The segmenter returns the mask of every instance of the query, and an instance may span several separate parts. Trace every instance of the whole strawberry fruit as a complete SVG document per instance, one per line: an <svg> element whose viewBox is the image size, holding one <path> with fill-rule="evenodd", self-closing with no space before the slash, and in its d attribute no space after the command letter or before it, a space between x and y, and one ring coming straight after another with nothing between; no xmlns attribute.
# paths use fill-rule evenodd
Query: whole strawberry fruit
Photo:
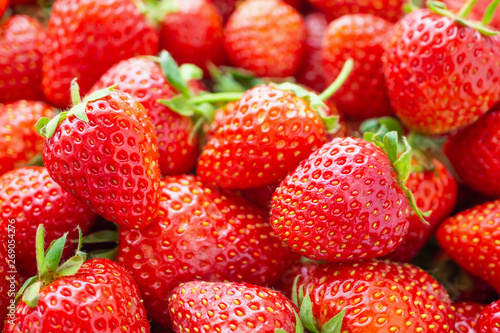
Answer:
<svg viewBox="0 0 500 333"><path fill-rule="evenodd" d="M92 86L111 66L119 61L133 56L147 54L155 54L158 50L158 36L156 31L131 0L104 0L100 1L88 0L55 0L47 27L47 35L43 57L43 90L48 101L53 105L64 108L70 103L70 83L73 78L78 78L82 93L87 93Z"/></svg>
<svg viewBox="0 0 500 333"><path fill-rule="evenodd" d="M231 16L225 27L225 47L228 55L233 65L250 71L259 76L280 77L292 76L298 70L302 56L305 37L305 29L302 17L294 8L280 0L249 0L242 3Z"/></svg>
<svg viewBox="0 0 500 333"><path fill-rule="evenodd" d="M174 328L176 333L193 332L207 332L211 331L218 332L247 332L274 333L278 330L282 332L296 332L298 325L302 330L302 323L296 319L297 310L294 304L280 293L264 287L241 283L213 283L200 281L181 284L173 290L169 299L170 313Z"/></svg>
<svg viewBox="0 0 500 333"><path fill-rule="evenodd" d="M479 317L477 324L477 333L496 333L500 332L500 300L485 307L482 311Z"/></svg>
<svg viewBox="0 0 500 333"><path fill-rule="evenodd" d="M357 14L362 13L369 14L381 17L391 22L396 22L404 15L402 8L406 1L402 0L379 0L375 1L355 0L308 0L311 4L322 11L332 20L347 14Z"/></svg>
<svg viewBox="0 0 500 333"><path fill-rule="evenodd" d="M274 235L264 213L248 202L234 194L226 195L201 183L198 178L191 176L164 177L161 187L162 195L159 215L151 225L143 229L137 230L125 228L120 229L119 251L117 262L125 266L135 278L143 295L146 308L151 319L159 324L168 325L169 319L167 303L169 294L179 283L197 280L246 282L261 285L272 285L296 258Z"/></svg>
<svg viewBox="0 0 500 333"><path fill-rule="evenodd" d="M74 82L71 89L74 105L70 111L61 113L50 121L46 118L40 120L37 126L46 140L44 145L43 160L51 177L65 190L83 202L88 203L96 213L111 221L130 228L139 228L148 225L158 213L160 191L159 186L161 176L158 163L158 148L153 126L143 106L126 93L106 89L95 92L81 101Z"/></svg>
<svg viewBox="0 0 500 333"><path fill-rule="evenodd" d="M477 333L477 325L478 319L485 305L471 302L460 302L454 304L456 321L455 326L455 333Z"/></svg>
<svg viewBox="0 0 500 333"><path fill-rule="evenodd" d="M432 9L419 9L409 14L396 24L393 33L386 46L386 52L383 57L385 75L392 104L397 115L408 128L427 134L440 134L449 132L471 124L500 100L500 65L495 55L500 53L500 38L485 27L474 28L468 25L460 23L454 18L435 13L435 2L427 2Z"/></svg>
<svg viewBox="0 0 500 333"><path fill-rule="evenodd" d="M39 100L44 100L42 88L42 57L41 50L45 37L45 32L43 27L36 19L23 15L14 15L0 25L0 61L0 73L2 73L0 80L0 102L8 102L22 99ZM0 8L0 17L2 16Z"/></svg>

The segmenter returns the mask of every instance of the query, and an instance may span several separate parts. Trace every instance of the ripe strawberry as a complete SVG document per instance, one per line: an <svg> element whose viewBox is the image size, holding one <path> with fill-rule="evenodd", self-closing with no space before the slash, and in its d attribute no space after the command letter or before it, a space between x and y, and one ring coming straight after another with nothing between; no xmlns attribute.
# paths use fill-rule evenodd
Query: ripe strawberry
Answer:
<svg viewBox="0 0 500 333"><path fill-rule="evenodd" d="M162 48L168 50L172 55L180 64L191 63L201 68L206 72L208 62L217 66L225 64L223 24L221 15L209 0L176 0L175 2L178 6L178 10L167 14L161 23L160 44Z"/></svg>
<svg viewBox="0 0 500 333"><path fill-rule="evenodd" d="M478 192L489 197L500 197L500 162L497 155L500 154L500 148L498 144L500 137L500 108L496 110L488 113L482 117L476 122L462 131L450 137L444 148L447 156L452 163L457 173L465 184L469 187Z"/></svg>
<svg viewBox="0 0 500 333"><path fill-rule="evenodd" d="M219 11L226 21L234 11L236 9L237 5L241 4L241 0L210 0L216 7ZM282 0L292 6L297 10L300 11L304 10L307 6L306 5L305 0Z"/></svg>
<svg viewBox="0 0 500 333"><path fill-rule="evenodd" d="M0 61L0 72L2 75L0 79L0 102L8 102L23 99L40 100L44 99L41 82L42 78L42 60L41 47L45 37L45 31L41 24L35 19L28 16L20 15L14 15L0 25ZM2 11L0 7L0 18Z"/></svg>
<svg viewBox="0 0 500 333"><path fill-rule="evenodd" d="M98 2L91 0L55 0L47 27L47 35L45 49L43 56L43 78L42 85L47 99L52 104L59 107L66 107L70 101L69 89L71 80L77 77L83 93L87 93L92 86L111 66L119 61L138 55L158 53L158 34L131 0L103 0Z"/></svg>
<svg viewBox="0 0 500 333"><path fill-rule="evenodd" d="M106 89L95 92L87 97L81 102L76 86L72 83L72 95L74 99L74 106L69 112L65 112L50 121L46 118L40 120L37 125L46 140L44 145L43 160L51 177L64 189L82 201L88 203L94 211L110 221L132 228L141 228L149 224L158 213L160 173L158 162L158 153L157 142L153 127L143 106L126 93Z"/></svg>
<svg viewBox="0 0 500 333"><path fill-rule="evenodd" d="M193 176L164 177L161 187L162 194L159 217L149 226L140 230L120 228L120 246L117 262L125 266L136 279L144 299L146 308L151 319L160 324L167 325L169 320L167 303L169 294L179 283L197 279L201 280L246 282L261 285L272 285L282 273L296 258L272 233L272 229L265 218L266 214L236 195L229 197L203 184Z"/></svg>
<svg viewBox="0 0 500 333"><path fill-rule="evenodd" d="M402 7L407 2L403 0L377 0L373 1L355 0L308 0L311 4L322 11L332 20L347 14L355 14L364 13L379 16L391 22L397 22L403 15Z"/></svg>
<svg viewBox="0 0 500 333"><path fill-rule="evenodd" d="M477 333L477 322L480 315L484 307L484 305L477 303L467 302L454 303L456 321L455 326L455 333Z"/></svg>
<svg viewBox="0 0 500 333"><path fill-rule="evenodd" d="M225 28L225 48L230 59L234 65L250 71L259 76L280 77L293 76L298 70L302 56L305 37L305 29L302 17L294 8L279 0L249 0L242 3L231 16Z"/></svg>
<svg viewBox="0 0 500 333"><path fill-rule="evenodd" d="M500 64L494 55L500 53L500 36L492 36L492 32L483 27L474 28L463 24L452 18L434 13L436 2L427 2L432 9L422 9L414 11L406 16L395 26L393 34L386 47L386 52L383 57L385 75L391 100L396 113L405 125L413 130L428 134L439 134L449 132L473 123L500 100Z"/></svg>
<svg viewBox="0 0 500 333"><path fill-rule="evenodd" d="M295 332L298 325L302 330L302 323L298 319L295 305L281 294L267 288L243 283L213 283L200 281L181 284L173 290L169 300L170 313L175 331L179 333L190 332L249 332L274 333L278 330L282 332Z"/></svg>
<svg viewBox="0 0 500 333"><path fill-rule="evenodd" d="M382 66L382 55L384 51L383 45L386 41L388 33L392 30L393 25L384 19L368 14L355 14L344 16L330 23L325 34L322 55L322 59L326 83L331 84L339 74L345 62L350 58L354 58L354 69L346 83L331 97L343 114L349 117L364 119L389 115L393 113L389 99Z"/></svg>
<svg viewBox="0 0 500 333"><path fill-rule="evenodd" d="M0 238L0 331L3 332L5 319L13 319L13 310L11 313L11 309L15 308L15 296L19 287L18 282L18 278L15 266L15 248L12 244L16 242L11 238L12 232L3 234Z"/></svg>
<svg viewBox="0 0 500 333"><path fill-rule="evenodd" d="M498 241L500 234L500 201L493 201L459 213L453 217L446 219L437 231L436 236L439 243L446 253L461 266L474 275L480 277L488 283L499 292L500 290L500 284L497 276L500 275L500 266L498 263L500 259L500 245Z"/></svg>
<svg viewBox="0 0 500 333"><path fill-rule="evenodd" d="M478 333L496 333L500 332L500 300L485 307L484 308L479 317L477 324L477 329Z"/></svg>
<svg viewBox="0 0 500 333"><path fill-rule="evenodd" d="M490 0L478 0L475 4L470 14L471 18L477 21L481 21L487 9L491 2ZM466 0L443 0L443 1L451 11L457 12L461 9L466 2ZM493 17L492 21L488 24L496 29L500 29L500 12L497 11Z"/></svg>
<svg viewBox="0 0 500 333"><path fill-rule="evenodd" d="M0 230L7 236L10 223L14 219L15 235L16 266L20 274L27 277L36 276L36 268L32 262L35 257L35 236L38 225L43 224L46 230L47 247L53 240L61 237L66 232L70 239L78 239L78 226L84 235L90 230L95 220L95 215L88 206L82 203L61 188L49 175L45 167L27 167L13 170L0 177ZM63 257L68 258L75 250L77 244L70 244L65 249Z"/></svg>
<svg viewBox="0 0 500 333"><path fill-rule="evenodd" d="M10 170L24 165L37 155L42 153L43 141L38 134L35 127L38 119L42 117L52 117L55 111L46 103L21 100L20 101L4 104L0 104L0 175Z"/></svg>

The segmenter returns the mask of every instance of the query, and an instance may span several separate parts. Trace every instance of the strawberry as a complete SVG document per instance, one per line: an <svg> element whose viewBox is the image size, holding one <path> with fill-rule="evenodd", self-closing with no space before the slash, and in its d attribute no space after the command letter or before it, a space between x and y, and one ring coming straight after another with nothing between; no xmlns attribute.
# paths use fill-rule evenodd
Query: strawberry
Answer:
<svg viewBox="0 0 500 333"><path fill-rule="evenodd" d="M87 205L79 201L60 187L50 176L45 167L26 167L13 170L0 177L0 230L7 235L11 220L15 222L16 267L21 275L30 277L36 274L36 267L32 265L32 260L35 256L35 236L38 225L44 224L46 231L46 239L49 243L67 233L70 240L78 237L77 226L85 234L90 230L95 220L95 215ZM71 244L65 248L63 257L68 258L75 249L77 244Z"/></svg>
<svg viewBox="0 0 500 333"><path fill-rule="evenodd" d="M55 0L47 27L47 35L45 49L43 56L43 75L42 86L47 99L52 104L59 107L66 107L70 101L69 93L71 80L77 77L83 93L87 93L94 83L114 64L121 60L138 55L158 53L158 36L156 31L131 0L105 0L96 2L92 0Z"/></svg>
<svg viewBox="0 0 500 333"><path fill-rule="evenodd" d="M298 325L302 329L300 319L298 319L295 304L279 293L263 287L242 283L214 283L199 281L181 284L173 290L169 300L169 306L174 328L177 333L192 332L258 332L263 333L288 332L296 332Z"/></svg>
<svg viewBox="0 0 500 333"><path fill-rule="evenodd" d="M313 332L317 332L326 326L329 321L345 311L344 320L339 324L343 327L338 332L360 333L371 332L453 332L454 324L454 313L451 302L442 287L428 274L424 271L411 265L376 261L366 261L358 263L325 264L320 266L307 276L299 286L299 298L301 319L305 327Z"/></svg>
<svg viewBox="0 0 500 333"><path fill-rule="evenodd" d="M118 262L126 267L136 279L144 299L146 308L151 319L160 324L167 325L169 320L167 303L169 293L181 282L186 282L196 279L200 280L245 282L261 285L272 285L280 275L296 258L272 233L272 229L265 218L266 214L254 207L250 203L234 194L229 197L205 185L193 176L164 177L161 184L162 197L159 216L150 226L139 230L120 228Z"/></svg>
<svg viewBox="0 0 500 333"><path fill-rule="evenodd" d="M355 14L364 13L378 16L390 21L391 22L395 22L399 20L399 18L403 16L402 6L407 2L403 0L378 0L374 1L356 0L308 0L312 5L322 11L332 20L347 14Z"/></svg>
<svg viewBox="0 0 500 333"><path fill-rule="evenodd" d="M111 221L132 228L139 228L148 225L158 213L160 173L158 162L158 153L157 142L153 127L143 106L126 93L105 89L92 93L81 102L76 81L72 82L73 107L67 112L63 112L51 120L42 117L37 125L40 133L46 138L43 154L43 161L50 175L63 189L72 194L81 201L89 204L94 211Z"/></svg>
<svg viewBox="0 0 500 333"><path fill-rule="evenodd" d="M13 319L13 311L15 308L15 296L18 290L18 277L15 265L15 246L13 245L16 241L11 238L14 236L11 228L11 232L3 234L0 239L0 331L3 332L4 326L4 321Z"/></svg>
<svg viewBox="0 0 500 333"><path fill-rule="evenodd" d="M461 266L473 274L483 279L500 293L500 284L497 276L500 275L500 267L498 264L500 257L500 244L497 243L500 236L500 201L493 201L470 209L459 213L452 217L445 220L437 231L436 236L439 243L446 253Z"/></svg>
<svg viewBox="0 0 500 333"><path fill-rule="evenodd" d="M477 322L480 315L484 307L484 305L477 303L467 302L454 303L456 321L455 326L455 333L477 333Z"/></svg>
<svg viewBox="0 0 500 333"><path fill-rule="evenodd" d="M234 65L250 71L259 76L280 77L293 76L298 70L302 56L305 37L305 29L302 17L294 8L279 0L249 0L242 3L230 17L225 28L225 46L227 54Z"/></svg>
<svg viewBox="0 0 500 333"><path fill-rule="evenodd" d="M8 171L26 164L37 155L42 153L43 141L39 136L35 127L38 119L42 117L51 117L55 114L53 108L43 102L39 102L20 100L20 101L4 104L0 104L0 175Z"/></svg>
<svg viewBox="0 0 500 333"><path fill-rule="evenodd" d="M450 137L444 148L447 156L452 163L458 175L467 186L476 191L489 197L500 197L500 162L497 157L500 152L500 148L498 144L500 137L500 109L497 109L486 114L473 124L460 132Z"/></svg>
<svg viewBox="0 0 500 333"><path fill-rule="evenodd" d="M427 134L439 134L446 133L471 124L500 100L500 64L494 55L500 53L500 37L486 27L467 21L463 16L459 17L442 8L439 2L428 2L429 9L421 9L413 11L396 24L393 33L386 46L386 51L383 57L384 71L391 101L397 115L408 128Z"/></svg>
<svg viewBox="0 0 500 333"><path fill-rule="evenodd" d="M478 333L496 333L500 332L500 300L485 307L482 311L479 317L477 324L478 330L477 328Z"/></svg>
<svg viewBox="0 0 500 333"><path fill-rule="evenodd" d="M241 0L210 0L216 7L219 11L225 20L229 18L229 17L239 4L241 4ZM282 0L292 6L299 11L302 11L306 6L305 0Z"/></svg>
<svg viewBox="0 0 500 333"><path fill-rule="evenodd" d="M14 323L9 323L6 328L6 333L15 333L28 332L32 333L53 332L116 332L149 333L149 324L137 285L127 271L122 267L107 259L94 259L85 262L85 253L78 250L76 255L57 268L66 240L66 235L52 243L46 254L43 250L43 225L37 231L37 258L38 275L28 280L21 289L22 299L16 307Z"/></svg>
<svg viewBox="0 0 500 333"><path fill-rule="evenodd" d="M225 64L225 60L223 28L223 24L221 15L209 0L176 0L175 2L178 6L177 10L166 15L161 23L160 42L161 47L171 53L173 57L181 64L188 63L193 63L207 72L207 64L211 63L217 66Z"/></svg>
<svg viewBox="0 0 500 333"><path fill-rule="evenodd" d="M378 17L368 14L353 14L344 16L330 23L325 34L322 55L322 59L326 84L333 82L340 72L345 62L350 58L354 58L354 68L350 77L342 87L331 97L344 115L355 118L364 119L393 114L389 99L382 66L382 55L384 51L383 45L393 26L390 22Z"/></svg>
<svg viewBox="0 0 500 333"><path fill-rule="evenodd" d="M45 38L45 31L41 24L33 18L23 15L14 15L0 25L0 48L2 51L0 54L0 73L2 73L0 81L0 102L4 102L15 101L20 99L43 100L44 96L42 90L42 60L41 47ZM2 11L0 7L0 18Z"/></svg>
<svg viewBox="0 0 500 333"><path fill-rule="evenodd" d="M472 19L477 21L481 21L487 9L491 2L490 0L478 0L472 9L470 14ZM457 12L461 9L466 2L466 0L442 0L447 5L450 10ZM500 27L500 16L499 12L496 12L492 19L492 21L488 24L498 30Z"/></svg>

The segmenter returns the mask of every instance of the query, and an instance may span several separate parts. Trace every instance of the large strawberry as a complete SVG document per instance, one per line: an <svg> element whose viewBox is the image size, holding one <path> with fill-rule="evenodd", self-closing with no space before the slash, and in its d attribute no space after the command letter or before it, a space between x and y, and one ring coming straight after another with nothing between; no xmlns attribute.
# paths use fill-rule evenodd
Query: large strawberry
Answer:
<svg viewBox="0 0 500 333"><path fill-rule="evenodd" d="M37 124L39 131L46 139L44 146L43 159L49 173L60 186L83 202L88 203L94 211L109 220L131 228L139 228L148 225L158 213L160 173L158 162L158 153L157 142L153 127L143 106L128 94L110 89L104 89L93 93L81 101L76 80L72 84L72 97L74 106L67 112L63 112L51 120L43 117Z"/></svg>
<svg viewBox="0 0 500 333"><path fill-rule="evenodd" d="M57 332L116 332L149 333L149 324L138 287L128 272L122 267L107 259L96 259L85 261L85 254L78 249L76 255L58 267L61 256L66 240L66 235L53 242L45 254L43 247L43 225L37 231L36 259L38 275L28 280L20 290L22 298L16 308L14 323L7 323L6 333L22 333L27 332L34 333Z"/></svg>
<svg viewBox="0 0 500 333"><path fill-rule="evenodd" d="M0 231L7 236L9 228L15 228L16 267L21 275L28 277L36 275L36 268L32 262L35 255L35 236L38 225L43 224L46 230L46 239L48 244L68 232L69 239L78 239L77 227L85 234L90 230L95 220L95 215L87 205L79 201L60 187L49 175L45 167L27 167L13 170L0 177ZM72 244L64 249L64 258L68 258L75 249L77 244ZM10 221L15 221L13 225Z"/></svg>
<svg viewBox="0 0 500 333"><path fill-rule="evenodd" d="M404 17L395 27L392 36L386 46L386 52L383 57L385 75L392 104L398 116L410 129L428 134L439 134L449 132L470 124L476 120L500 100L500 65L495 55L500 53L500 38L495 32L475 23L466 20L467 9L459 17L444 9L440 2L428 1L429 9L416 10ZM467 7L475 2L468 1Z"/></svg>
<svg viewBox="0 0 500 333"><path fill-rule="evenodd" d="M454 304L456 321L455 326L455 333L477 333L477 322L480 315L485 305L471 302L460 302Z"/></svg>
<svg viewBox="0 0 500 333"><path fill-rule="evenodd" d="M286 268L296 257L272 234L272 230L265 218L265 213L253 207L250 203L234 194L231 197L205 185L193 176L164 177L161 188L162 192L160 213L157 219L148 227L138 230L124 228L120 229L119 252L117 261L125 266L135 278L143 295L147 311L152 320L161 324L167 324L169 320L167 301L169 293L180 283L198 279L213 281L221 281L225 280L263 285L272 285Z"/></svg>
<svg viewBox="0 0 500 333"><path fill-rule="evenodd" d="M325 264L316 269L299 284L298 300L300 304L300 313L304 326L314 332L326 330L327 323L345 311L345 315L338 332L360 333L373 332L398 332L402 333L419 332L453 332L455 322L454 313L451 302L442 287L428 274L424 271L411 265L376 261L366 261L358 263Z"/></svg>
<svg viewBox="0 0 500 333"><path fill-rule="evenodd" d="M364 13L378 16L395 23L403 14L403 5L407 2L404 0L379 0L375 1L357 0L308 0L311 4L322 11L331 19L335 19L344 15Z"/></svg>
<svg viewBox="0 0 500 333"><path fill-rule="evenodd" d="M42 153L43 141L38 134L35 126L38 120L42 117L50 117L54 116L54 109L42 102L20 100L20 101L4 104L0 104L0 175L8 171L26 164L37 155Z"/></svg>
<svg viewBox="0 0 500 333"><path fill-rule="evenodd" d="M45 38L45 32L43 27L36 19L22 15L15 15L10 18L0 25L0 61L0 97L0 102L7 102L22 99L43 100L44 96L42 90L42 60L41 47Z"/></svg>
<svg viewBox="0 0 500 333"><path fill-rule="evenodd" d="M481 313L477 323L477 329L478 333L500 333L500 300L485 307L484 308Z"/></svg>
<svg viewBox="0 0 500 333"><path fill-rule="evenodd" d="M47 100L56 106L65 107L70 103L70 83L73 78L77 77L82 88L82 93L86 93L105 71L117 62L137 55L148 54L155 54L158 50L158 36L156 31L131 0L104 0L100 1L88 0L55 0L47 27L47 35L43 60L43 87Z"/></svg>
<svg viewBox="0 0 500 333"><path fill-rule="evenodd" d="M169 308L175 331L179 333L190 332L257 332L262 333L291 332L299 332L303 330L295 305L288 299L279 293L264 287L241 283L213 283L200 281L181 284L173 290L169 300Z"/></svg>
<svg viewBox="0 0 500 333"><path fill-rule="evenodd" d="M305 29L302 17L294 8L280 0L248 0L241 4L231 16L225 28L225 48L230 59L234 65L250 71L259 76L282 77L294 75L299 67L302 56L305 37Z"/></svg>

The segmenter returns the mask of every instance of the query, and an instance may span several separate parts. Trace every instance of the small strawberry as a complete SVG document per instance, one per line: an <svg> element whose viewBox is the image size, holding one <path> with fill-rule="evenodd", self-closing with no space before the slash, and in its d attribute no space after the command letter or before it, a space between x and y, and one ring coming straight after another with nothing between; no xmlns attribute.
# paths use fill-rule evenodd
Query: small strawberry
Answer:
<svg viewBox="0 0 500 333"><path fill-rule="evenodd" d="M264 287L241 283L213 283L200 281L181 284L173 290L169 300L169 308L174 328L176 333L193 332L254 332L265 333L286 332L290 333L302 331L302 324L298 317L295 305L288 299L279 293Z"/></svg>
<svg viewBox="0 0 500 333"><path fill-rule="evenodd" d="M38 120L42 117L50 117L54 116L54 109L42 102L20 100L20 101L4 104L0 104L0 175L8 171L26 164L37 155L42 153L43 141L38 134L35 126Z"/></svg>
<svg viewBox="0 0 500 333"><path fill-rule="evenodd" d="M45 50L43 54L43 89L47 99L53 105L64 108L70 101L69 93L71 80L77 77L82 88L82 93L87 93L94 83L113 65L119 61L138 55L147 54L155 54L158 50L158 36L156 31L131 0L103 0L97 2L93 0L56 0L53 6L48 24Z"/></svg>
<svg viewBox="0 0 500 333"><path fill-rule="evenodd" d="M500 300L485 307L482 311L479 317L477 324L477 333L496 333L500 332Z"/></svg>
<svg viewBox="0 0 500 333"><path fill-rule="evenodd" d="M7 236L9 228L15 227L15 239L16 265L19 272L22 276L30 277L36 274L36 267L33 266L32 261L35 256L35 236L38 225L43 224L46 230L46 239L48 244L68 232L69 239L77 239L78 235L77 228L78 226L85 235L95 222L95 215L87 205L79 201L60 187L49 175L45 167L27 167L13 170L0 177L0 230ZM75 249L77 244L72 244L64 249L63 257L68 258ZM13 227L10 221L15 221Z"/></svg>
<svg viewBox="0 0 500 333"><path fill-rule="evenodd" d="M348 14L357 14L362 13L369 14L381 17L391 22L396 22L404 15L402 8L406 1L404 0L376 0L372 1L358 0L308 0L312 5L322 11L332 20Z"/></svg>
<svg viewBox="0 0 500 333"><path fill-rule="evenodd" d="M249 0L242 3L231 16L225 28L225 46L227 54L234 65L250 71L259 76L278 77L285 77L294 75L298 70L302 56L305 37L305 27L301 15L291 6L279 0Z"/></svg>
<svg viewBox="0 0 500 333"><path fill-rule="evenodd" d="M455 316L456 320L455 327L455 333L477 333L477 322L480 315L484 307L484 305L478 303L468 302L460 302L453 305L455 309Z"/></svg>
<svg viewBox="0 0 500 333"><path fill-rule="evenodd" d="M19 288L18 281L18 277L15 265L16 263L15 243L13 230L12 227L10 232L2 234L0 238L0 331L3 332L5 319L10 320L14 319L15 299L16 294Z"/></svg>
<svg viewBox="0 0 500 333"><path fill-rule="evenodd" d="M128 94L110 89L105 89L92 93L81 102L77 82L73 81L71 91L74 106L67 112L63 112L51 120L43 117L37 124L40 134L46 138L43 154L43 160L51 177L65 190L84 202L88 203L96 213L113 222L132 228L139 228L148 225L158 213L160 173L158 162L158 148L153 126L143 106Z"/></svg>
<svg viewBox="0 0 500 333"><path fill-rule="evenodd" d="M500 100L500 65L495 55L500 53L500 38L497 33L481 25L466 20L467 10L458 16L444 9L441 2L428 1L429 9L418 9L407 15L394 27L393 34L386 46L386 51L383 57L384 71L391 101L397 115L408 128L427 134L440 134L449 132L471 124ZM467 6L473 5L474 1L468 1Z"/></svg>
<svg viewBox="0 0 500 333"><path fill-rule="evenodd" d="M0 80L0 102L8 102L22 99L39 100L44 100L42 88L42 57L41 50L45 37L45 32L43 27L36 19L23 15L14 15L0 25L0 61L0 73L2 73ZM2 16L0 7L0 17Z"/></svg>

